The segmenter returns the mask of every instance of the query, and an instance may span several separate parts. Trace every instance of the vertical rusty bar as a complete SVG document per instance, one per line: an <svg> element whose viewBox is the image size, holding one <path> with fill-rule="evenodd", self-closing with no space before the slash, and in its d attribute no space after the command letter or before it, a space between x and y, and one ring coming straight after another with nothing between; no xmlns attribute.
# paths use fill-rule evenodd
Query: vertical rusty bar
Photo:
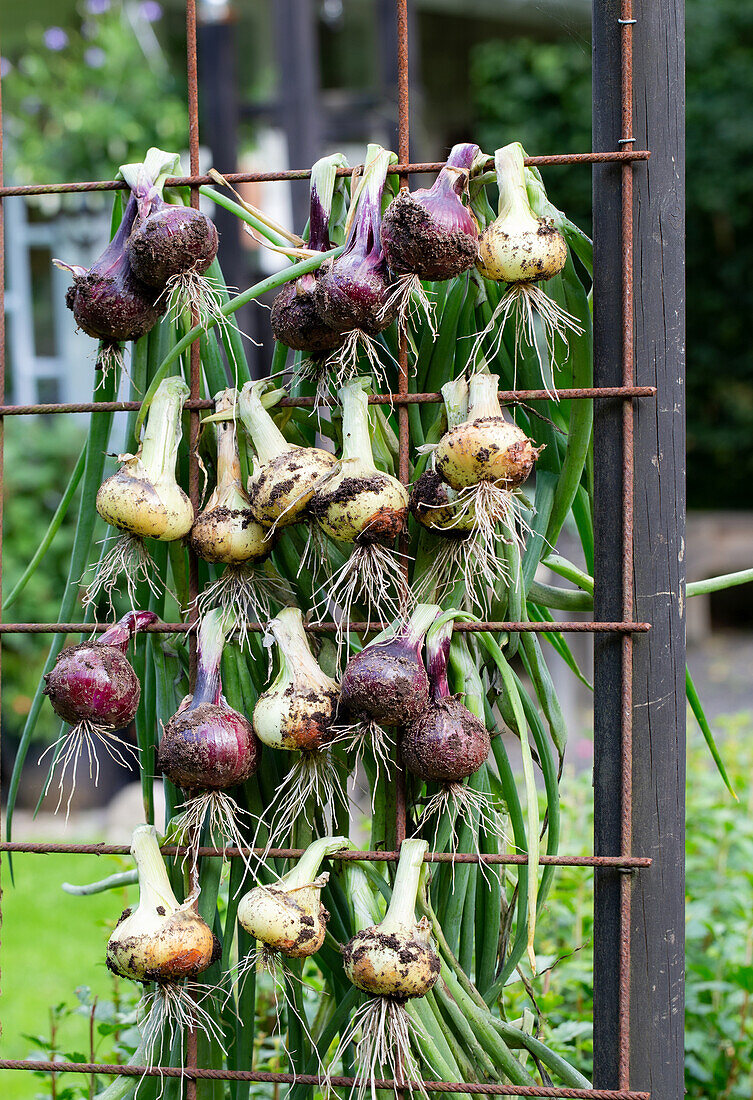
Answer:
<svg viewBox="0 0 753 1100"><path fill-rule="evenodd" d="M409 163L409 57L407 0L397 0L398 72L398 154L401 164ZM407 486L410 480L409 431L409 415L407 405L398 406L398 427L399 449L398 477ZM406 805L405 772L399 761L396 779L396 847L399 847L406 834ZM406 333L400 333L398 391L402 395L408 394L408 350ZM408 541L407 532L400 539L400 550L404 556L405 582L408 585ZM403 179L402 188L408 189L408 176Z"/></svg>
<svg viewBox="0 0 753 1100"><path fill-rule="evenodd" d="M192 176L199 175L199 128L196 0L186 0L186 40L190 170ZM195 514L199 510L200 487L200 474L197 458L197 450L200 426L200 411L193 407L189 413L190 430L189 435L189 495ZM201 397L200 341L195 341L190 348L190 397L195 400ZM198 559L189 546L189 622L195 622L197 615L195 601L198 591ZM194 1025L189 1031L186 1044L186 1066L192 1068L198 1066L198 1031ZM194 632L189 635L191 680L195 677L197 656L196 637ZM186 1083L186 1100L197 1100L197 1081L189 1078ZM191 870L191 891L198 888L198 864L194 860ZM191 207L199 207L199 193L196 186L192 186L190 193ZM192 325L199 324L198 312L195 308L192 312Z"/></svg>
<svg viewBox="0 0 753 1100"><path fill-rule="evenodd" d="M634 273L633 250L633 164L628 162L621 166L622 304L622 385L632 385L634 377ZM632 842L632 793L633 635L624 635L621 644L621 807L620 854L630 854ZM627 400L623 403L622 448L622 514L622 612L624 621L631 620L633 611L634 423L634 404ZM620 879L618 1049L618 1087L628 1090L630 1077L630 977L631 955L631 876L623 873ZM632 76L633 0L621 0L621 130L620 147L625 150L633 147L633 91Z"/></svg>
<svg viewBox="0 0 753 1100"><path fill-rule="evenodd" d="M5 318L4 307L5 285L4 248L4 202L0 195L0 398L5 404ZM4 467L4 417L0 416L0 591L2 586L2 554ZM0 186L3 186L3 131L1 78L0 81ZM2 884L0 878L0 930L2 927ZM2 685L2 648L0 644L0 689ZM0 621L2 617L2 608L0 603ZM2 825L2 815L0 811L0 828ZM3 865L0 858L0 871ZM2 973L0 966L0 978Z"/></svg>

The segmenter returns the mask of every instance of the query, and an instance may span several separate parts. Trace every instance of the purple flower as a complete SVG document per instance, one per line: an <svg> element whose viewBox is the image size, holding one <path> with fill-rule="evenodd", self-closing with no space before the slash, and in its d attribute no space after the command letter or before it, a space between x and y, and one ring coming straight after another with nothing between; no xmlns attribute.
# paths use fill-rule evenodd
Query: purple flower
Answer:
<svg viewBox="0 0 753 1100"><path fill-rule="evenodd" d="M104 50L98 47L94 46L87 49L84 54L85 63L92 68L100 68L105 64L106 58L106 54Z"/></svg>
<svg viewBox="0 0 753 1100"><path fill-rule="evenodd" d="M61 51L67 46L69 41L67 33L60 26L54 26L49 28L44 32L43 39L47 48L53 51Z"/></svg>
<svg viewBox="0 0 753 1100"><path fill-rule="evenodd" d="M111 6L111 0L87 0L86 9L89 14L96 15L102 14L108 11Z"/></svg>
<svg viewBox="0 0 753 1100"><path fill-rule="evenodd" d="M158 21L162 18L163 10L160 4L157 0L143 0L139 8L139 15L148 22L153 23Z"/></svg>

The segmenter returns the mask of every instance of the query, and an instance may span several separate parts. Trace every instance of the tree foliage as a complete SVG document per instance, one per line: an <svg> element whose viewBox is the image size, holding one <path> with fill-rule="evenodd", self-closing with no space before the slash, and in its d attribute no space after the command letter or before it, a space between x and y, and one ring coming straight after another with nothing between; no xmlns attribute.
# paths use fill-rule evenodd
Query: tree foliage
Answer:
<svg viewBox="0 0 753 1100"><path fill-rule="evenodd" d="M753 209L749 200L753 187L753 132L749 123L749 105L753 96L753 8L728 0L708 4L700 0L687 0L687 177L688 501L694 507L735 508L749 506L753 467L753 359L747 325L753 310L753 292L748 261L753 261ZM582 41L564 40L549 43L520 38L488 41L475 48L471 64L472 94L477 124L475 135L488 151L511 140L520 140L530 153L590 149L590 49ZM578 169L552 169L546 180L553 199L586 229L590 222L590 175Z"/></svg>

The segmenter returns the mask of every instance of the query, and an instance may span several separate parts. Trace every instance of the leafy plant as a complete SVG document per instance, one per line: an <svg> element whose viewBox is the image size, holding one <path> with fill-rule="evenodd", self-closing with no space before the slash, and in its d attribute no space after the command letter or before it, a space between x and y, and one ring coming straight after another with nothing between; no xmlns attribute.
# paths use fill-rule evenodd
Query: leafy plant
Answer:
<svg viewBox="0 0 753 1100"><path fill-rule="evenodd" d="M187 146L187 117L182 86L173 75L153 30L162 13L159 3L126 4L116 0L86 0L77 23L63 27L29 24L23 50L4 59L3 89L10 168L15 183L110 179L115 165L136 160L148 145L179 149Z"/></svg>

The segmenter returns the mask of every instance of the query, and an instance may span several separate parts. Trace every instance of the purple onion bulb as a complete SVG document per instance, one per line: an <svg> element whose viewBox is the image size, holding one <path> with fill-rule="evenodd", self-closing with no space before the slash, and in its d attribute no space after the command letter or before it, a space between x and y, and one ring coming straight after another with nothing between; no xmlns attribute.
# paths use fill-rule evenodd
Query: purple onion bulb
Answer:
<svg viewBox="0 0 753 1100"><path fill-rule="evenodd" d="M45 675L45 693L49 698L55 712L64 720L72 725L87 722L113 730L127 726L135 718L140 698L140 683L125 654L131 635L158 620L152 612L132 611L102 635L99 640L67 647L62 650L53 669Z"/></svg>

